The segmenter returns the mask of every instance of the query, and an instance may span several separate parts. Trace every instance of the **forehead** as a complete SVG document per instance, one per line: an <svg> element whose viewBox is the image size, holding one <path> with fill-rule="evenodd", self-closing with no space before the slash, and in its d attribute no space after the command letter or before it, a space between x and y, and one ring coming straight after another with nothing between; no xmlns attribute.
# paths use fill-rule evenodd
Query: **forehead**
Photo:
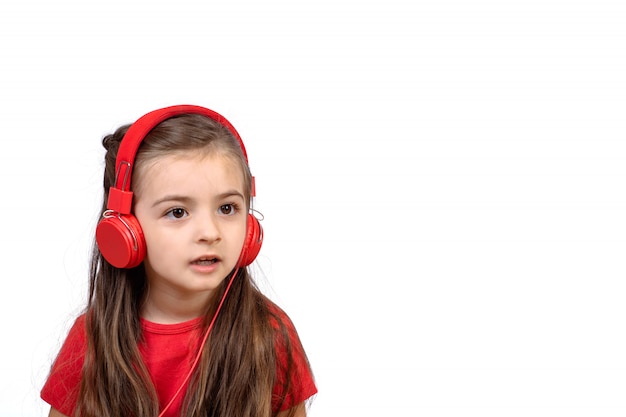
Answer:
<svg viewBox="0 0 626 417"><path fill-rule="evenodd" d="M189 192L201 190L206 193L211 189L218 191L223 188L235 189L244 194L245 184L243 169L235 158L226 154L216 152L206 153L200 153L192 151L185 151L157 157L136 166L133 175L133 191L137 196L147 192L160 193L187 191Z"/></svg>

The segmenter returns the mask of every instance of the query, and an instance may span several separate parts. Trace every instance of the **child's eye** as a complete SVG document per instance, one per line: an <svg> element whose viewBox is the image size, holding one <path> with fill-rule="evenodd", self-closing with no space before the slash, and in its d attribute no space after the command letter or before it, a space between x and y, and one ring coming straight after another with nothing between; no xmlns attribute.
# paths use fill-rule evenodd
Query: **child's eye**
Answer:
<svg viewBox="0 0 626 417"><path fill-rule="evenodd" d="M225 204L221 206L220 207L220 213L227 215L232 215L236 213L237 211L237 206L234 204Z"/></svg>
<svg viewBox="0 0 626 417"><path fill-rule="evenodd" d="M186 210L182 208L174 208L166 212L166 216L178 219L185 217L187 214Z"/></svg>

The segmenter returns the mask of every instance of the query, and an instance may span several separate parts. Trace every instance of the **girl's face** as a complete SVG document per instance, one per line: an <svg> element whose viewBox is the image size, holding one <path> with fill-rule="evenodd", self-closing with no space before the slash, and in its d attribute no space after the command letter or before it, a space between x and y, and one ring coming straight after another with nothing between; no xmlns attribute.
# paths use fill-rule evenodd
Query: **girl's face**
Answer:
<svg viewBox="0 0 626 417"><path fill-rule="evenodd" d="M142 314L149 321L174 322L194 318L204 313L212 293L235 267L245 239L247 213L242 169L232 160L220 154L199 155L192 152L163 157L142 167L135 179L135 215L141 226L146 240L147 254L144 261L149 287Z"/></svg>

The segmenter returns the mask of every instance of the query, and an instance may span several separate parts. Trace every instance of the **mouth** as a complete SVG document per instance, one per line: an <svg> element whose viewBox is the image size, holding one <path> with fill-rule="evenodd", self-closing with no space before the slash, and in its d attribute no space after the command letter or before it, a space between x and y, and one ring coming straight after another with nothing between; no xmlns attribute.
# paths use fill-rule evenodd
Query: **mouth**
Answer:
<svg viewBox="0 0 626 417"><path fill-rule="evenodd" d="M219 262L219 259L215 257L201 257L192 262L193 265L207 266Z"/></svg>

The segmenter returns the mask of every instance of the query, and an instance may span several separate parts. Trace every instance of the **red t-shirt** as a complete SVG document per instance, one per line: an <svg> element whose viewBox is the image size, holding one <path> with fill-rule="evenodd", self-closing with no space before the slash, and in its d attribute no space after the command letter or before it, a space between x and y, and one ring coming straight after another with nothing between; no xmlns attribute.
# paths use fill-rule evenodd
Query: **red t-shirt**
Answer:
<svg viewBox="0 0 626 417"><path fill-rule="evenodd" d="M166 406L184 381L197 354L202 336L202 317L185 322L168 325L154 323L142 319L141 323L145 342L138 347L156 388L161 408ZM56 359L49 376L41 392L41 398L63 414L71 416L76 406L86 347L85 316L81 315L75 321ZM288 409L302 402L318 392L316 386L306 363L304 352L292 323L281 309L274 310L287 326L293 348L294 366L291 377L291 389L279 411ZM277 348L277 380L273 391L278 394L283 382L289 377L283 373L286 353L280 344ZM175 417L179 416L186 388L182 389L163 417ZM275 412L279 404L272 403Z"/></svg>

